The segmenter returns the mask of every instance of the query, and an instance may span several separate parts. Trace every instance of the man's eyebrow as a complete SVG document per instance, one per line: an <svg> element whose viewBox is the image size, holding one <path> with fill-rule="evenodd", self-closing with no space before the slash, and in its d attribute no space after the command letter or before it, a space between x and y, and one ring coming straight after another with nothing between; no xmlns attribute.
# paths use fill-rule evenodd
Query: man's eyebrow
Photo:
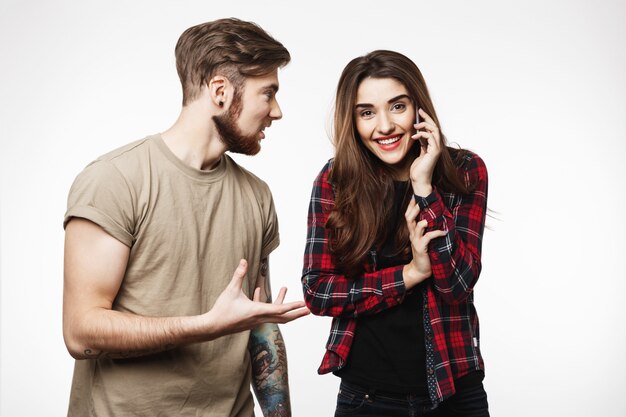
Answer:
<svg viewBox="0 0 626 417"><path fill-rule="evenodd" d="M390 104L401 99L410 99L410 97L406 94L401 94L390 99L386 102ZM362 108L369 108L374 107L373 104L367 103L359 103L355 105L356 110L357 109Z"/></svg>
<svg viewBox="0 0 626 417"><path fill-rule="evenodd" d="M268 85L266 85L262 87L262 90L271 90L276 93L279 89L279 88L278 84L274 83Z"/></svg>

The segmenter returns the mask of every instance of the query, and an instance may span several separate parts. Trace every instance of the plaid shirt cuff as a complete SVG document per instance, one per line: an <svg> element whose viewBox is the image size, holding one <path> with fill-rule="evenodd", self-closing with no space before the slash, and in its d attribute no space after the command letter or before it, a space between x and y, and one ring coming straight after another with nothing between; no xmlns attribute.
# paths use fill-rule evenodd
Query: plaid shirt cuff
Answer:
<svg viewBox="0 0 626 417"><path fill-rule="evenodd" d="M443 224L444 205L442 199L437 190L433 187L433 191L427 196L423 197L414 194L414 199L420 208L420 212L419 219L423 220L424 219L428 221L427 231L430 231L434 229L441 228Z"/></svg>
<svg viewBox="0 0 626 417"><path fill-rule="evenodd" d="M398 305L402 303L406 294L406 288L404 282L403 269L405 268L401 267L396 271L394 273L394 279L397 285L395 289L396 292L395 299Z"/></svg>
<svg viewBox="0 0 626 417"><path fill-rule="evenodd" d="M421 210L425 210L427 209L434 203L438 200L438 196L437 192L433 187L433 190L428 196L424 197L419 196L415 194L414 195L414 199L416 203L417 203Z"/></svg>

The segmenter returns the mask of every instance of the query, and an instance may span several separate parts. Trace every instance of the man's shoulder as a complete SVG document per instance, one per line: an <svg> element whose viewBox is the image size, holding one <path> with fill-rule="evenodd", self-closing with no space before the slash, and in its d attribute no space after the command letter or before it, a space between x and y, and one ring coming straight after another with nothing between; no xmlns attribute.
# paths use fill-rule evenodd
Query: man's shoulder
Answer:
<svg viewBox="0 0 626 417"><path fill-rule="evenodd" d="M268 184L262 179L247 169L240 165L229 156L230 155L225 154L224 157L230 171L237 177L239 181L243 181L249 184L253 191L265 194L269 193L271 194Z"/></svg>
<svg viewBox="0 0 626 417"><path fill-rule="evenodd" d="M154 140L154 136L148 136L142 139L137 140L117 148L100 156L92 162L92 164L100 162L109 162L118 165L122 165L128 162L140 159L147 153L150 145L150 142Z"/></svg>
<svg viewBox="0 0 626 417"><path fill-rule="evenodd" d="M142 139L137 140L117 148L100 156L88 164L78 177L87 175L95 178L104 177L102 180L107 180L107 177L111 176L123 178L127 181L131 181L138 176L141 177L146 164L150 164L150 149L154 136L148 136Z"/></svg>

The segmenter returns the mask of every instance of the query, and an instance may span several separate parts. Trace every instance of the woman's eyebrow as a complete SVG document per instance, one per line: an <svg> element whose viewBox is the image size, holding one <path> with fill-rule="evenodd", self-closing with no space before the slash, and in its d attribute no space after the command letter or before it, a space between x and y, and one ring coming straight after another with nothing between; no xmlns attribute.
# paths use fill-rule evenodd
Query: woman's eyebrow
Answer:
<svg viewBox="0 0 626 417"><path fill-rule="evenodd" d="M406 94L402 94L392 98L387 101L390 104L403 98L410 99L410 97ZM355 108L368 108L373 107L373 104L367 103L359 103L355 105Z"/></svg>

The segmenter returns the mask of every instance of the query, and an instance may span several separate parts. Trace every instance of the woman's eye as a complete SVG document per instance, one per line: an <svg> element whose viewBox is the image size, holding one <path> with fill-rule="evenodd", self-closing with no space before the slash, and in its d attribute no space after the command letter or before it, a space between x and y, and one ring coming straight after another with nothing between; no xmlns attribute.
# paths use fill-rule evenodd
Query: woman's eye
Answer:
<svg viewBox="0 0 626 417"><path fill-rule="evenodd" d="M403 103L395 103L392 107L393 110L404 110L406 107L407 106Z"/></svg>
<svg viewBox="0 0 626 417"><path fill-rule="evenodd" d="M366 118L371 117L373 113L372 112L371 110L364 110L366 111L362 111L360 114L361 117Z"/></svg>

